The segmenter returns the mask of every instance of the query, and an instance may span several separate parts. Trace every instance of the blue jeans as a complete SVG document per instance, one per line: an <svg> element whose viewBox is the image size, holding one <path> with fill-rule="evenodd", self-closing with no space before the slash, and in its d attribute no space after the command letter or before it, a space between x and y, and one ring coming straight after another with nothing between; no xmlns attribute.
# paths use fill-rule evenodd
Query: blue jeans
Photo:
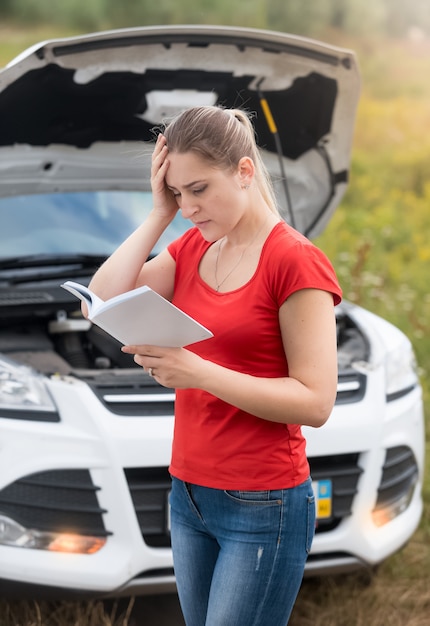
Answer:
<svg viewBox="0 0 430 626"><path fill-rule="evenodd" d="M272 491L226 491L197 486L172 478L171 507L171 536L179 599L187 626L286 626L301 584L305 563L310 550L315 528L315 503L310 479L296 488Z"/></svg>

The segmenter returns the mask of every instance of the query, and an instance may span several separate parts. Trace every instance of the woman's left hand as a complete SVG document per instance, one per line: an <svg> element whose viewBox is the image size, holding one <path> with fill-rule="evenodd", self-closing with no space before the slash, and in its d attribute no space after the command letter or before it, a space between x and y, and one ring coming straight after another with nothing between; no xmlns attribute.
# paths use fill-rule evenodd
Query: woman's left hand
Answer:
<svg viewBox="0 0 430 626"><path fill-rule="evenodd" d="M146 345L135 345L133 346L122 346L122 352L134 355L134 361L146 371L160 384L166 387L177 389L190 388L198 388L199 375L202 371L202 363L203 359L188 350L181 348L168 348Z"/></svg>

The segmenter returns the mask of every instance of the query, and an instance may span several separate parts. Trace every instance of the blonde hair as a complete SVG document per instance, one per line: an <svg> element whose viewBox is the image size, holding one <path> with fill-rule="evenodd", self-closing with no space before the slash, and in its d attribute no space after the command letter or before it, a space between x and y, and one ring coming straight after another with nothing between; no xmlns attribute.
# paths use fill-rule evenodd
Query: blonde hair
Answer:
<svg viewBox="0 0 430 626"><path fill-rule="evenodd" d="M181 113L166 125L163 132L166 138L169 151L180 153L192 152L198 155L212 166L229 171L234 171L238 165L241 158L247 156L253 160L255 167L255 180L264 199L272 211L278 215L276 199L270 177L261 157L256 141L254 129L248 114L240 109L227 109L215 106L202 106L190 108Z"/></svg>

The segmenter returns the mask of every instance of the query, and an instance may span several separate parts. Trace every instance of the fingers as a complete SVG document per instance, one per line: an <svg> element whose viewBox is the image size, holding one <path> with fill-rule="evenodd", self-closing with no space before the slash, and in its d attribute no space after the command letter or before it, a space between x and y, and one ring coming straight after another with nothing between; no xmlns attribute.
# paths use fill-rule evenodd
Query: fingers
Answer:
<svg viewBox="0 0 430 626"><path fill-rule="evenodd" d="M155 363L154 364L155 358L151 358L152 365L148 365L148 356L143 356L139 354L135 354L133 358L134 362L141 367L146 372L152 377L155 378L156 376L156 365L160 365Z"/></svg>
<svg viewBox="0 0 430 626"><path fill-rule="evenodd" d="M146 345L125 345L121 347L121 351L125 353L134 354L138 353L142 355L151 356L155 356L155 353L159 354L161 349L154 346Z"/></svg>
<svg viewBox="0 0 430 626"><path fill-rule="evenodd" d="M132 354L134 359L135 363L142 367L143 369L149 373L149 369L156 370L156 366L160 364L160 359L162 355L160 353L160 349L154 349L154 347L148 346L122 346L121 351L125 353Z"/></svg>
<svg viewBox="0 0 430 626"><path fill-rule="evenodd" d="M166 176L169 165L168 150L165 137L160 134L157 139L152 156L151 175L151 185L153 196L154 207L169 215L175 215L179 207L172 193L168 188L166 182Z"/></svg>
<svg viewBox="0 0 430 626"><path fill-rule="evenodd" d="M166 161L166 157L168 152L165 136L159 134L152 154L152 172L156 173L160 168Z"/></svg>

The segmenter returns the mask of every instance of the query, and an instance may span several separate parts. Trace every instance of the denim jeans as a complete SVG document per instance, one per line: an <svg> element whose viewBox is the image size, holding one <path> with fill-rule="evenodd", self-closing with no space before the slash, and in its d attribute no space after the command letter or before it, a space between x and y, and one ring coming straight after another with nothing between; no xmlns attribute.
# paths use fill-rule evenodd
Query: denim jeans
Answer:
<svg viewBox="0 0 430 626"><path fill-rule="evenodd" d="M171 508L171 536L179 599L187 626L286 626L301 584L305 564L313 539L315 527L315 503L310 479L292 489L269 491L225 491L198 486L173 478L170 498Z"/></svg>

